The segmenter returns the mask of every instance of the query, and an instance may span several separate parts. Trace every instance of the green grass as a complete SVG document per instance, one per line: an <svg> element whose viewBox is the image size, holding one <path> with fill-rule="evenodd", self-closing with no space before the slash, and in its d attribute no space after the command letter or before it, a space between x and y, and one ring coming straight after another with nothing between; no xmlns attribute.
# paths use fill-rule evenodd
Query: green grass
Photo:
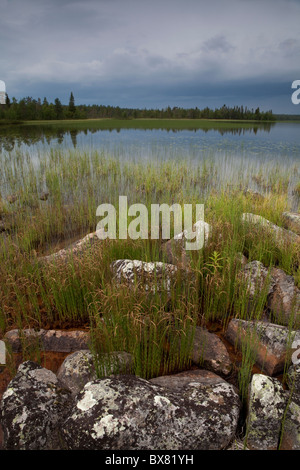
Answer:
<svg viewBox="0 0 300 470"><path fill-rule="evenodd" d="M267 128L275 122L261 122L244 120L192 119L145 119L121 119L103 118L101 119L55 120L43 121L24 121L22 124L23 127L32 126L46 126L59 128L78 129L103 129L107 130L116 129L169 129L177 130L190 129L239 129L252 129Z"/></svg>

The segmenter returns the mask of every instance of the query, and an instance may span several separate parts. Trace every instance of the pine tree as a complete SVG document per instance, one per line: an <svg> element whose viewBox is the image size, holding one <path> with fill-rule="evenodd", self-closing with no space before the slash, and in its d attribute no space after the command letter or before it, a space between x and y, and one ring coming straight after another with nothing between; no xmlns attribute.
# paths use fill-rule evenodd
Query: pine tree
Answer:
<svg viewBox="0 0 300 470"><path fill-rule="evenodd" d="M57 99L56 97L55 102L55 109L56 119L62 119L63 117L63 108L61 103L58 97Z"/></svg>
<svg viewBox="0 0 300 470"><path fill-rule="evenodd" d="M71 91L70 97L68 110L71 117L74 117L76 110L75 104L75 100L72 92Z"/></svg>

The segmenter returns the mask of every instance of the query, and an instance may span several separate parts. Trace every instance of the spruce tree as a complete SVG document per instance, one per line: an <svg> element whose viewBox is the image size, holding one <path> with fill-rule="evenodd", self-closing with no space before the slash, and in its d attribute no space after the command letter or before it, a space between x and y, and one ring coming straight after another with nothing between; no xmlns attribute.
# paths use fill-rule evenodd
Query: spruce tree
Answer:
<svg viewBox="0 0 300 470"><path fill-rule="evenodd" d="M68 110L71 117L74 117L76 110L75 104L75 100L72 92L71 91L70 97Z"/></svg>

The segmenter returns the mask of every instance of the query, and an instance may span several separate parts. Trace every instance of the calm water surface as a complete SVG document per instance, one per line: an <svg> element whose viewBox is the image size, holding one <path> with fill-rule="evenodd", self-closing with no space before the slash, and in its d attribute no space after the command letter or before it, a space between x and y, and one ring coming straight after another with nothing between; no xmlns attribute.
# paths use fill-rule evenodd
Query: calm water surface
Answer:
<svg viewBox="0 0 300 470"><path fill-rule="evenodd" d="M261 188L255 175L266 174L275 170L289 175L289 194L293 197L295 187L300 181L300 122L281 122L269 124L217 123L212 122L202 126L198 122L194 129L134 128L99 129L95 124L91 125L87 122L80 127L78 123L69 127L65 125L12 126L0 128L0 166L4 156L7 163L7 155L25 155L37 164L42 156L54 150L87 152L87 156L96 150L105 156L117 158L121 160L154 161L186 159L192 162L211 161L218 169L218 187L222 182L246 184L254 190L265 191L269 188ZM251 178L245 183L246 176L251 174ZM169 120L167 125L172 125Z"/></svg>

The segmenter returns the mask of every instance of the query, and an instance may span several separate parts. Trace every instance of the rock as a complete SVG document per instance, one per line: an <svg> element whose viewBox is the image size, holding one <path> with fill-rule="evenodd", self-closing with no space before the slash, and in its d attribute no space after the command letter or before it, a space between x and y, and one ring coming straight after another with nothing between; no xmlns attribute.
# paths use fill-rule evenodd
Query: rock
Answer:
<svg viewBox="0 0 300 470"><path fill-rule="evenodd" d="M70 354L65 359L61 365L57 373L57 378L60 385L64 388L68 389L74 397L83 388L86 383L97 378L97 377L93 362L93 356L89 350L81 350Z"/></svg>
<svg viewBox="0 0 300 470"><path fill-rule="evenodd" d="M239 398L232 385L225 383L218 383L214 385L200 383L192 381L179 391L175 391L156 385L138 377L127 375L122 375L98 380L87 383L76 399L75 405L63 425L63 433L68 449L135 450L149 450L153 449L166 450L198 450L221 449L226 448L235 435L240 409L240 403Z"/></svg>
<svg viewBox="0 0 300 470"><path fill-rule="evenodd" d="M45 351L70 352L83 349L88 349L90 337L89 332L78 330L71 331L57 330L46 330L42 337L42 346Z"/></svg>
<svg viewBox="0 0 300 470"><path fill-rule="evenodd" d="M27 361L19 366L16 376L12 379L3 395L0 407L0 414L4 437L4 449L11 450L50 450L59 448L59 432L62 422L65 418L71 404L70 397L70 393L58 387L58 381L54 373L30 361Z"/></svg>
<svg viewBox="0 0 300 470"><path fill-rule="evenodd" d="M10 343L13 352L20 352L22 349L22 344L32 344L39 345L40 348L45 351L66 352L71 352L83 349L88 349L90 337L89 332L78 330L71 331L59 330L45 330L41 329L39 330L29 329L21 330L16 329L8 331L3 338Z"/></svg>
<svg viewBox="0 0 300 470"><path fill-rule="evenodd" d="M289 388L293 394L293 400L298 401L300 406L300 364L296 363L298 364L292 364L288 370L286 379ZM299 341L299 345L297 348L296 354L297 356L297 352L300 350L300 343Z"/></svg>
<svg viewBox="0 0 300 470"><path fill-rule="evenodd" d="M219 337L215 334L210 332L205 329L200 327L196 327L194 336L192 352L191 358L193 363L204 368L220 374L226 376L230 374L232 368L232 364L226 347Z"/></svg>
<svg viewBox="0 0 300 470"><path fill-rule="evenodd" d="M279 374L283 372L288 355L288 353L293 351L292 346L292 341L300 339L300 331L290 331L287 327L279 325L257 321L248 321L237 319L232 319L229 324L225 336L228 341L240 349L248 342L249 346L256 358L256 364L266 373L271 376Z"/></svg>
<svg viewBox="0 0 300 470"><path fill-rule="evenodd" d="M300 215L299 213L291 212L284 212L282 215L285 220L292 231L296 232L299 236L300 234Z"/></svg>
<svg viewBox="0 0 300 470"><path fill-rule="evenodd" d="M102 358L97 357L95 358L89 350L80 350L82 351L77 351L67 356L60 367L57 373L57 377L61 386L70 390L73 396L77 395L87 382L97 379L97 372L104 376L109 376L113 374L128 373L132 372L133 363L133 359L131 355L125 352L116 352L104 354Z"/></svg>
<svg viewBox="0 0 300 470"><path fill-rule="evenodd" d="M247 445L250 450L277 450L278 447L282 421L287 401L287 395L283 388L282 384L276 379L260 374L254 374L249 389L248 411L247 422Z"/></svg>
<svg viewBox="0 0 300 470"><path fill-rule="evenodd" d="M178 391L184 388L191 382L198 382L205 385L209 385L213 386L219 383L227 383L224 379L212 372L204 369L197 369L193 370L189 370L176 374L169 375L156 377L149 380L149 382L162 387L170 389L174 391Z"/></svg>
<svg viewBox="0 0 300 470"><path fill-rule="evenodd" d="M99 232L95 231L95 232L87 234L85 237L72 244L68 247L62 249L57 252L50 255L44 256L39 258L39 261L44 262L50 263L58 261L66 261L70 257L77 257L81 255L89 249L95 244L97 244L100 240L98 236Z"/></svg>
<svg viewBox="0 0 300 470"><path fill-rule="evenodd" d="M247 293L251 302L261 295L262 292L265 292L266 296L273 292L275 282L274 281L267 268L259 261L255 261L257 260L245 264L241 270L241 277L245 280L246 284Z"/></svg>
<svg viewBox="0 0 300 470"><path fill-rule="evenodd" d="M300 365L298 362L299 350L300 342L295 355L294 362L296 359L297 363L291 365L287 373L287 382L289 389L289 398L288 407L285 418L283 422L282 439L280 449L285 450L300 450Z"/></svg>
<svg viewBox="0 0 300 470"><path fill-rule="evenodd" d="M276 225L259 215L254 214L250 213L242 213L242 220L247 223L251 224L255 226L260 226L275 237L275 240L280 244L287 242L288 243L300 243L300 236L289 230L287 230Z"/></svg>
<svg viewBox="0 0 300 470"><path fill-rule="evenodd" d="M239 277L245 281L249 302L248 311L255 307L256 303L264 292L268 306L271 311L278 322L287 325L294 323L298 323L300 318L300 291L295 285L293 276L288 276L282 269L272 267L269 271L260 261L253 261L243 266L240 272Z"/></svg>
<svg viewBox="0 0 300 470"><path fill-rule="evenodd" d="M188 250L186 250L186 243L189 242L189 238L191 239L192 234L186 230L184 231L176 235L175 235L173 239L169 240L162 245L161 250L164 256L167 263L178 265L187 270L190 266L190 262L188 254ZM198 220L193 226L193 230L201 243L203 239L203 246L207 245L211 232L211 226L207 223L202 220ZM190 241L193 243L193 240Z"/></svg>
<svg viewBox="0 0 300 470"><path fill-rule="evenodd" d="M293 400L289 403L285 418L283 419L282 436L280 450L300 450L300 406L299 402L300 401L296 402L292 399Z"/></svg>
<svg viewBox="0 0 300 470"><path fill-rule="evenodd" d="M150 291L153 293L163 291L170 293L172 286L175 285L178 268L174 265L161 262L145 262L138 260L121 259L113 262L111 265L112 272L117 283L125 283L132 288L136 283L144 287L146 291Z"/></svg>
<svg viewBox="0 0 300 470"><path fill-rule="evenodd" d="M294 278L288 275L282 270L274 267L271 271L272 282L274 283L274 287L268 299L268 305L274 316L276 321L285 325L300 324L300 290L295 285Z"/></svg>

